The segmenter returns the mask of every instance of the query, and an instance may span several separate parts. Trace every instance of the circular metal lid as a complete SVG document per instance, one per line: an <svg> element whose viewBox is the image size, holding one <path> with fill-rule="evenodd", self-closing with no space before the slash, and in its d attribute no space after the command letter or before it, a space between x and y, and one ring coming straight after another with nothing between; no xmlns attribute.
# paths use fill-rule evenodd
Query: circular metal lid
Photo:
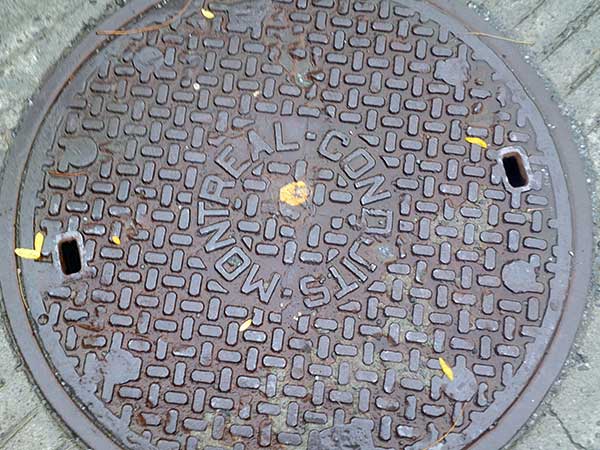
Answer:
<svg viewBox="0 0 600 450"><path fill-rule="evenodd" d="M2 199L3 249L8 261L1 280L12 330L36 381L59 415L89 445L98 449L295 448L498 448L518 430L557 374L581 314L590 267L590 210L573 144L555 108L532 95L544 89L510 45L471 34L472 12L431 2L298 1L221 3L171 2L159 8L141 0L126 7L99 29L149 27L145 32L107 37L89 35L47 82L21 128L5 172ZM45 236L38 260L12 256L15 247L33 248L37 232Z"/></svg>

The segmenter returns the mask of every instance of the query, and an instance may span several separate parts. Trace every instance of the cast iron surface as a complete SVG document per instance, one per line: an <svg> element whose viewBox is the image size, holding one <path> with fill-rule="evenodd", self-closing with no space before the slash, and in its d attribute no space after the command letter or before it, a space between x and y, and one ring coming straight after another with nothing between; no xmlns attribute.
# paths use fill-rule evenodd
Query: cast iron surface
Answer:
<svg viewBox="0 0 600 450"><path fill-rule="evenodd" d="M2 200L3 252L9 256L1 281L13 333L38 384L61 418L94 448L163 449L230 448L432 448L499 448L528 417L559 369L581 313L589 269L589 212L574 150L555 109L530 94L541 90L516 54L504 44L487 45L469 32L477 16L442 3L302 1L211 3L214 19L204 18L196 1L168 28L107 39L90 35L50 78L25 121L4 174ZM184 2L171 2L159 8L140 0L116 14L100 29L160 23L177 13ZM66 276L58 254L61 242L75 240L82 258L80 272ZM37 230L47 235L40 261L16 260L13 247L30 247ZM512 187L502 162L508 154L521 161L525 186ZM307 200L294 205L280 200L280 190L305 184ZM443 375L438 357L452 365L454 380ZM487 149L464 140L476 136L487 143Z"/></svg>

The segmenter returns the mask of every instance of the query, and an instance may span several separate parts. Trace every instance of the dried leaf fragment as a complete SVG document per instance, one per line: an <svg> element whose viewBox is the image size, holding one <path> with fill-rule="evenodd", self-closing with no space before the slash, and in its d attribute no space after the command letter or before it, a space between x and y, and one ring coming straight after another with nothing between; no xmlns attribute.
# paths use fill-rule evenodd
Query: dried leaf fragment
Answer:
<svg viewBox="0 0 600 450"><path fill-rule="evenodd" d="M241 332L243 332L249 328L252 323L252 319L249 319L242 323L239 330Z"/></svg>
<svg viewBox="0 0 600 450"><path fill-rule="evenodd" d="M34 249L39 252L41 253L44 241L45 238L43 233L39 232L35 234L34 243Z"/></svg>
<svg viewBox="0 0 600 450"><path fill-rule="evenodd" d="M438 360L440 365L443 372L450 381L454 381L454 376L452 368L451 368L445 360L441 357L439 357Z"/></svg>
<svg viewBox="0 0 600 450"><path fill-rule="evenodd" d="M44 241L44 237L43 233L39 232L35 234L34 243L34 249L19 248L15 249L15 254L20 257L26 259L36 260L40 258L43 245Z"/></svg>
<svg viewBox="0 0 600 450"><path fill-rule="evenodd" d="M465 138L466 142L480 146L482 148L486 149L488 148L488 144L482 139L477 137L472 137L470 136Z"/></svg>
<svg viewBox="0 0 600 450"><path fill-rule="evenodd" d="M446 439L446 437L450 435L454 430L457 426L459 422L462 418L463 412L464 407L460 409L460 410L455 421L454 421L449 429L441 436L434 442L429 446L423 449L424 450L430 450L434 448L438 444Z"/></svg>
<svg viewBox="0 0 600 450"><path fill-rule="evenodd" d="M115 235L113 235L112 237L111 235L110 241L116 245L119 246L121 245L121 241L119 236Z"/></svg>
<svg viewBox="0 0 600 450"><path fill-rule="evenodd" d="M211 11L208 9L202 8L201 11L202 14L206 19L211 20L215 18L215 14Z"/></svg>
<svg viewBox="0 0 600 450"><path fill-rule="evenodd" d="M466 34L477 36L487 37L501 40L514 43L525 45L535 45L535 41L519 40L505 37L497 35L481 32L470 32Z"/></svg>
<svg viewBox="0 0 600 450"><path fill-rule="evenodd" d="M280 201L292 206L297 206L301 205L306 202L309 196L309 190L304 181L299 181L286 184L280 189L279 196Z"/></svg>

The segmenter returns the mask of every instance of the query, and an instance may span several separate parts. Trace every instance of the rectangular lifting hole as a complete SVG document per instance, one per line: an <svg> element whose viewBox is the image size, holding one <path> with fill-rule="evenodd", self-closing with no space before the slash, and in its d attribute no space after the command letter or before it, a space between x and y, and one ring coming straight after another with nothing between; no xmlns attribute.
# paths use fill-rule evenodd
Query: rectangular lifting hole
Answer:
<svg viewBox="0 0 600 450"><path fill-rule="evenodd" d="M82 266L81 261L81 257L77 240L73 239L67 239L59 242L58 249L61 268L65 275L72 275L81 271Z"/></svg>
<svg viewBox="0 0 600 450"><path fill-rule="evenodd" d="M528 184L528 175L521 155L515 152L506 154L502 158L503 167L509 183L513 188L517 188L525 186Z"/></svg>

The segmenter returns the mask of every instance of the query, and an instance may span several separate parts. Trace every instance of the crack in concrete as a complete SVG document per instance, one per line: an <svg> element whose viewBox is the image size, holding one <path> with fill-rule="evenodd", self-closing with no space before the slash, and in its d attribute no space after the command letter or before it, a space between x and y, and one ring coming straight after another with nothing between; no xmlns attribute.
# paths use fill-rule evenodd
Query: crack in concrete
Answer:
<svg viewBox="0 0 600 450"><path fill-rule="evenodd" d="M600 66L600 48L594 51L593 54L594 58L592 62L586 66L569 86L567 91L567 95L571 94L593 75Z"/></svg>
<svg viewBox="0 0 600 450"><path fill-rule="evenodd" d="M542 61L546 60L568 40L575 34L587 25L590 20L600 11L600 2L592 1L584 8L576 18L567 23L564 29L556 37L541 53Z"/></svg>
<svg viewBox="0 0 600 450"><path fill-rule="evenodd" d="M6 449L11 440L34 419L41 409L38 405L37 407L33 408L30 412L21 419L19 423L10 430L0 436L0 449Z"/></svg>
<svg viewBox="0 0 600 450"><path fill-rule="evenodd" d="M515 28L519 26L528 19L532 16L537 13L537 12L544 4L547 0L538 0L538 3L528 12L515 24Z"/></svg>
<svg viewBox="0 0 600 450"><path fill-rule="evenodd" d="M585 446L575 441L571 433L557 413L553 410L552 406L549 405L548 410L551 415L558 421L565 434L569 441L573 444L576 449L583 450L589 450Z"/></svg>

